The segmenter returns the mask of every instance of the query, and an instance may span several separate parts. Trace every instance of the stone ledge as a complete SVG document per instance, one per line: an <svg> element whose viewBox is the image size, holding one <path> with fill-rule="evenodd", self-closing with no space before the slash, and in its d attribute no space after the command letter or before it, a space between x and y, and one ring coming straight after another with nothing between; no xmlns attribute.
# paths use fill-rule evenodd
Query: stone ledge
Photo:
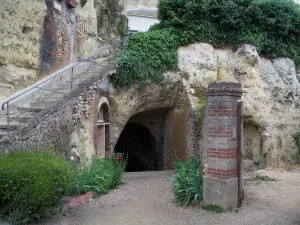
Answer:
<svg viewBox="0 0 300 225"><path fill-rule="evenodd" d="M209 96L215 95L217 96L222 95L220 96L228 95L232 95L241 96L243 92L243 91L242 87L240 83L226 82L216 82L209 85L206 93L208 97Z"/></svg>

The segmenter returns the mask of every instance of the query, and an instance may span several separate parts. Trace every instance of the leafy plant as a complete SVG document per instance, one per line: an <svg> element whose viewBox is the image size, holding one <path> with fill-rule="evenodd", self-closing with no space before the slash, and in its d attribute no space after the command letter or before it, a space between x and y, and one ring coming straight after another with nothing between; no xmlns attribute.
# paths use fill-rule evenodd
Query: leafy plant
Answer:
<svg viewBox="0 0 300 225"><path fill-rule="evenodd" d="M277 179L269 177L270 176L255 175L253 178L254 181L265 181L263 182L272 181L277 181Z"/></svg>
<svg viewBox="0 0 300 225"><path fill-rule="evenodd" d="M217 205L205 205L207 206L202 206L203 209L210 212L217 213L223 213L229 211L227 210L226 210L223 208Z"/></svg>
<svg viewBox="0 0 300 225"><path fill-rule="evenodd" d="M300 163L300 132L297 132L294 136L294 140L297 148L296 155L295 153L294 157L299 165Z"/></svg>
<svg viewBox="0 0 300 225"><path fill-rule="evenodd" d="M121 184L126 163L126 161L120 158L119 160L115 157L105 159L97 158L93 159L90 165L85 163L81 163L78 167L73 173L71 177L71 182L70 186L67 193L71 195L84 194L91 191L99 195L106 193L111 189L116 187Z"/></svg>
<svg viewBox="0 0 300 225"><path fill-rule="evenodd" d="M179 46L186 45L197 42L206 42L212 44L217 47L232 46L235 48L241 44L248 43L256 46L261 55L268 58L283 57L288 57L293 58L297 66L300 66L300 6L291 0L183 0L160 0L158 4L158 17L160 22L151 27L149 31L134 35L129 40L128 46L119 56L117 62L117 76L113 81L118 85L123 87L138 83L152 82L159 83L163 78L162 73L168 70L173 70L177 68L177 50Z"/></svg>
<svg viewBox="0 0 300 225"><path fill-rule="evenodd" d="M182 162L177 162L175 168L176 174L172 176L170 180L172 184L175 197L175 199L179 204L183 206L194 205L199 204L203 199L203 183L202 164L201 159L195 157L191 157L187 160Z"/></svg>
<svg viewBox="0 0 300 225"><path fill-rule="evenodd" d="M55 210L59 203L60 198L64 195L66 189L69 183L70 165L57 156L49 153L35 152L12 152L5 156L0 157L0 203L1 205L0 216L12 224L21 224L36 220L41 220L54 210Z"/></svg>
<svg viewBox="0 0 300 225"><path fill-rule="evenodd" d="M140 32L132 35L129 40L126 49L120 53L117 59L117 74L112 79L115 84L122 87L128 87L136 83L144 85L150 82L161 83L164 79L162 73L171 70L177 70L177 60L178 62L177 50L179 46L179 43L176 37L167 30L154 30L156 31L143 32L145 33Z"/></svg>
<svg viewBox="0 0 300 225"><path fill-rule="evenodd" d="M192 38L191 43L199 41L208 42L217 46L222 45L233 45L241 43L249 43L255 45L263 56L272 58L277 57L289 57L297 60L300 54L299 48L300 38L300 18L300 6L291 0L268 0L264 1L250 0L187 0L179 1L161 0L158 7L159 9L158 14L162 24L166 27L172 27L189 33Z"/></svg>

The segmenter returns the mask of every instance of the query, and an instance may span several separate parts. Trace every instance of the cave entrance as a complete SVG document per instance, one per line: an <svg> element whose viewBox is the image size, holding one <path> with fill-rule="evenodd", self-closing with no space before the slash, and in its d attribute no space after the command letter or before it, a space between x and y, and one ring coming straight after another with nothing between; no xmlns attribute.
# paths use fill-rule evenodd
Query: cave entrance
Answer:
<svg viewBox="0 0 300 225"><path fill-rule="evenodd" d="M126 172L153 171L164 170L164 125L165 117L169 109L156 109L148 111L139 113L130 118L122 132L119 138L115 148L115 152L125 154L128 158L128 163L126 168Z"/></svg>

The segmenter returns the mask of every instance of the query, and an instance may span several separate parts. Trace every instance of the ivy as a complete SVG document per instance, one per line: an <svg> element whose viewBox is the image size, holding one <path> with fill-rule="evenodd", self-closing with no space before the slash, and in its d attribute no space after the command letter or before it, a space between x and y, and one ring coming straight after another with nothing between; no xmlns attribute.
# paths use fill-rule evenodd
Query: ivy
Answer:
<svg viewBox="0 0 300 225"><path fill-rule="evenodd" d="M156 30L140 33L133 34L128 43L125 49L121 52L117 58L117 75L112 78L115 84L124 87L128 87L135 83L139 83L144 85L150 82L161 83L164 79L161 73L171 70L176 70L178 62L177 50L179 46L179 42L177 36L172 34L167 29L162 29L160 30Z"/></svg>

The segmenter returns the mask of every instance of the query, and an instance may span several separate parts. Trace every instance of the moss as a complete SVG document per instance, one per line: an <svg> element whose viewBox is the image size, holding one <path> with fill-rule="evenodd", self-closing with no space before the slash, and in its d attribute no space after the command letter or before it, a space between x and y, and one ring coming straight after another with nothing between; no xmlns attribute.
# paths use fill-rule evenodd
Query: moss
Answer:
<svg viewBox="0 0 300 225"><path fill-rule="evenodd" d="M182 72L181 75L181 77L185 79L185 80L189 80L190 76L187 72Z"/></svg>
<svg viewBox="0 0 300 225"><path fill-rule="evenodd" d="M208 102L207 101L206 92L206 88L202 87L192 87L195 91L195 95L198 99L198 104L196 108L196 113L198 122L201 123L202 123L204 114L204 110Z"/></svg>
<svg viewBox="0 0 300 225"><path fill-rule="evenodd" d="M219 59L218 58L217 67L217 80L215 81L222 81L223 77L223 64L221 60Z"/></svg>

